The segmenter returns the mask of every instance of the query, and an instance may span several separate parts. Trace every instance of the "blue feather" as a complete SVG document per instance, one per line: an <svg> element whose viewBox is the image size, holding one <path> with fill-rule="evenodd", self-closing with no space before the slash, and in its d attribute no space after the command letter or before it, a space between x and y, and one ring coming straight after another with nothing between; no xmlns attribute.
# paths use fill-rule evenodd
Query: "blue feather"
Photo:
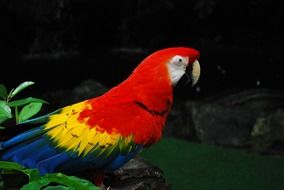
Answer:
<svg viewBox="0 0 284 190"><path fill-rule="evenodd" d="M32 129L18 135L10 139L5 142L4 142L1 144L2 148L7 148L15 145L22 142L26 141L42 134L43 134L43 132L42 127L39 127Z"/></svg>
<svg viewBox="0 0 284 190"><path fill-rule="evenodd" d="M107 172L111 172L121 167L127 162L131 159L135 157L142 149L142 146L137 146L136 148L127 154L121 154L117 155L115 159L106 166L106 170Z"/></svg>
<svg viewBox="0 0 284 190"><path fill-rule="evenodd" d="M58 154L53 156L39 162L37 166L40 172L40 174L52 173L55 172L57 167L62 164L70 160L71 158L65 153L60 153Z"/></svg>
<svg viewBox="0 0 284 190"><path fill-rule="evenodd" d="M36 168L39 162L53 156L58 154L59 153L56 149L51 147L45 142L44 146L43 146L39 149L35 151L28 157L22 161L22 164L30 168Z"/></svg>
<svg viewBox="0 0 284 190"><path fill-rule="evenodd" d="M21 154L26 152L24 151L34 151L34 149L30 149L29 146L34 146L41 142L37 140L33 142L28 141L15 146L4 150L1 156L2 161L3 160L9 160L13 158L13 157L17 155L21 155Z"/></svg>
<svg viewBox="0 0 284 190"><path fill-rule="evenodd" d="M21 147L20 145L19 148L15 149L11 152L10 150L5 153L4 155L7 154L13 154L12 160L19 163L23 163L23 160L29 157L35 152L41 148L44 144L45 143L41 140L37 140Z"/></svg>

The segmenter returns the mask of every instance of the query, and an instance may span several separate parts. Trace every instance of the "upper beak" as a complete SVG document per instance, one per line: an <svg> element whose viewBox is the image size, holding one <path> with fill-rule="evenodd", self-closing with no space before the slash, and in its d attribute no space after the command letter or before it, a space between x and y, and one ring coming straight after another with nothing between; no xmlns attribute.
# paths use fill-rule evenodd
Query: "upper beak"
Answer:
<svg viewBox="0 0 284 190"><path fill-rule="evenodd" d="M192 86L193 86L198 82L200 75L201 70L200 65L197 59L193 62L192 67L191 77L192 81Z"/></svg>

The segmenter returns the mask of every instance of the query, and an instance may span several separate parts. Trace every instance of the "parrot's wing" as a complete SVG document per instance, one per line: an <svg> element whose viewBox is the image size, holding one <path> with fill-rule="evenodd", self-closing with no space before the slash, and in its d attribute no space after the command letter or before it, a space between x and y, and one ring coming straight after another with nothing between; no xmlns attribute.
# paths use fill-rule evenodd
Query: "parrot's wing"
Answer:
<svg viewBox="0 0 284 190"><path fill-rule="evenodd" d="M64 171L71 172L78 169L93 168L108 170L112 171L120 167L139 152L142 148L142 146L135 144L132 136L122 136L114 131L110 133L105 131L100 130L100 126L91 127L87 125L85 121L78 121L78 117L81 111L85 109L87 105L86 102L81 102L64 108L48 116L47 120L46 117L31 120L32 123L44 120L48 122L39 127L34 128L18 135L1 144L4 150L1 156L1 160L10 160L18 162L25 166L32 168L38 168L42 174L57 171Z"/></svg>

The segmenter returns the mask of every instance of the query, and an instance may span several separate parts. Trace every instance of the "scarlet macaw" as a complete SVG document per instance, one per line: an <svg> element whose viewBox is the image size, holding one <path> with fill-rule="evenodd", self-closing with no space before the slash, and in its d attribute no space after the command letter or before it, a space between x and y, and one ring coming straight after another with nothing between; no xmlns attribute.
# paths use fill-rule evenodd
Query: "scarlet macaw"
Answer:
<svg viewBox="0 0 284 190"><path fill-rule="evenodd" d="M173 101L173 88L184 75L193 85L198 81L200 73L200 66L198 60L199 56L199 52L193 48L181 47L175 47L160 50L155 52L144 59L127 79L101 96L90 99L71 105L59 109L51 113L25 122L19 125L26 125L37 124L36 127L20 133L7 140L1 144L1 160L13 161L19 163L28 168L38 168L41 174L56 172L71 173L77 172L88 169L93 169L107 172L111 172L119 168L132 158L144 148L150 146L161 138L162 130L164 126Z"/></svg>

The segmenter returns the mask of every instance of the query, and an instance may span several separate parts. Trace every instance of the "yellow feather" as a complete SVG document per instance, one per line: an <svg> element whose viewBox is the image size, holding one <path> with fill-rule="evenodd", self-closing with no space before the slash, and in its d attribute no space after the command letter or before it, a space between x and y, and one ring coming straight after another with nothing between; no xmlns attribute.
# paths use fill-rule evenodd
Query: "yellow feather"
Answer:
<svg viewBox="0 0 284 190"><path fill-rule="evenodd" d="M108 156L119 144L121 149L125 150L128 143L129 143L134 139L131 137L123 138L114 130L110 133L97 131L101 126L95 126L91 128L83 121L78 122L78 117L81 110L91 107L86 102L82 102L63 108L61 112L57 114L50 116L50 120L45 126L45 130L47 131L47 135L57 143L57 147L65 149L67 151L72 150L70 151L77 152L78 156L82 155L85 156L92 151L98 151L97 156L102 155L106 150Z"/></svg>
<svg viewBox="0 0 284 190"><path fill-rule="evenodd" d="M68 147L71 141L73 141L73 135L72 137L71 133L66 134L64 135L64 139L62 139L59 141L58 142L58 147L62 147L60 148L64 147Z"/></svg>
<svg viewBox="0 0 284 190"><path fill-rule="evenodd" d="M67 151L72 150L74 152L78 151L77 150L78 145L79 147L80 142L77 138L73 138L72 142L71 140L70 143L66 146L68 147L63 147L66 148Z"/></svg>
<svg viewBox="0 0 284 190"><path fill-rule="evenodd" d="M83 152L82 155L85 156L96 146L98 145L96 144L90 144L88 143Z"/></svg>
<svg viewBox="0 0 284 190"><path fill-rule="evenodd" d="M55 137L60 133L62 132L64 128L62 127L60 126L62 125L58 125L58 126L53 128L49 131L47 133L50 137L51 135L51 138L57 139Z"/></svg>
<svg viewBox="0 0 284 190"><path fill-rule="evenodd" d="M87 132L86 128L85 128L80 136L79 135L80 140L80 144L78 148L78 154L81 155L81 154L84 150L88 144L87 136Z"/></svg>

